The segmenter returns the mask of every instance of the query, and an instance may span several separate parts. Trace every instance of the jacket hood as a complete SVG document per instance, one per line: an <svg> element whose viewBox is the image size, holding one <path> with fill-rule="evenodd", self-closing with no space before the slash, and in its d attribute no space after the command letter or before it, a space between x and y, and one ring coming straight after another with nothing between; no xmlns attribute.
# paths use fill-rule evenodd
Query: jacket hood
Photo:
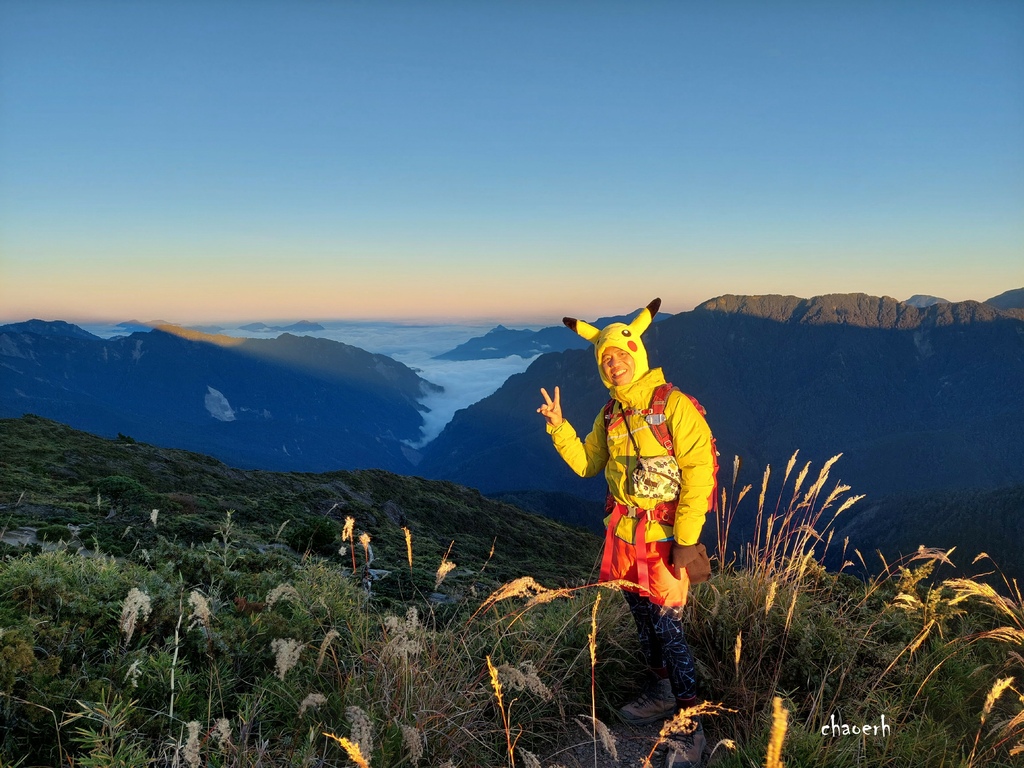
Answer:
<svg viewBox="0 0 1024 768"><path fill-rule="evenodd" d="M635 367L632 381L637 381L649 371L648 355L640 335L649 327L661 304L661 298L656 298L636 315L630 323L611 323L601 330L579 319L567 317L563 318L563 323L583 338L594 344L596 361L602 381L610 391L614 388L612 383L605 375L601 368L600 364L603 353L609 347L619 348L631 356Z"/></svg>

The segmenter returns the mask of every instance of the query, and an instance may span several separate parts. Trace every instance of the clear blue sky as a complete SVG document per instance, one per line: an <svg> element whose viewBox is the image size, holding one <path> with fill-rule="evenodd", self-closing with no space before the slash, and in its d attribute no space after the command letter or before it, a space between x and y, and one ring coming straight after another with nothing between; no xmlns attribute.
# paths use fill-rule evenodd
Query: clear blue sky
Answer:
<svg viewBox="0 0 1024 768"><path fill-rule="evenodd" d="M520 320L613 314L661 297L671 313L724 293L812 295L855 291L906 298L915 292L978 301L1024 284L1024 2L959 2L416 2L0 0L0 319L161 319L184 322L287 318L466 317Z"/></svg>

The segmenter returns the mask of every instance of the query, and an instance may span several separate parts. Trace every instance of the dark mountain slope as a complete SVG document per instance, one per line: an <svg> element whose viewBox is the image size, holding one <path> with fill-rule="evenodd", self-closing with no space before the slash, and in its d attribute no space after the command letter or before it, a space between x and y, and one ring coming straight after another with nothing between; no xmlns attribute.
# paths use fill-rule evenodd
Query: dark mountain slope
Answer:
<svg viewBox="0 0 1024 768"><path fill-rule="evenodd" d="M205 452L239 466L278 469L325 470L339 468L376 467L397 471L411 469L402 440L417 439L422 421L417 400L430 385L405 366L389 358L329 340L283 335L275 339L235 339L170 328L107 340L49 336L0 328L0 416L41 415L101 435L127 434L148 442Z"/></svg>
<svg viewBox="0 0 1024 768"><path fill-rule="evenodd" d="M870 567L877 568L882 564L872 555L877 548L889 563L913 553L922 545L945 550L957 547L952 561L964 569L976 556L984 552L992 559L976 567L979 572L997 566L1009 577L1024 579L1024 553L1020 547L1024 537L1024 484L989 490L975 490L928 492L914 494L900 493L878 499L866 499L853 507L838 520L836 540L850 539L851 548L846 554L847 559L856 560L851 549L858 546ZM837 569L841 564L833 556L826 563Z"/></svg>
<svg viewBox="0 0 1024 768"><path fill-rule="evenodd" d="M898 491L996 487L1024 481L1024 323L1014 315L972 302L919 309L888 299L857 295L808 299L792 297L722 297L650 327L645 337L653 365L662 365L669 379L704 403L725 465L738 453L756 477L768 462L780 468L798 448L802 458L819 464L837 452L845 455L833 474L852 484L857 493L884 494ZM578 480L556 456L536 411L540 387L561 386L566 417L585 435L607 396L599 381L592 352L584 350L542 356L490 397L459 413L428 449L418 470L427 476L448 478L492 492L527 489L563 490L595 499L605 493L602 479Z"/></svg>

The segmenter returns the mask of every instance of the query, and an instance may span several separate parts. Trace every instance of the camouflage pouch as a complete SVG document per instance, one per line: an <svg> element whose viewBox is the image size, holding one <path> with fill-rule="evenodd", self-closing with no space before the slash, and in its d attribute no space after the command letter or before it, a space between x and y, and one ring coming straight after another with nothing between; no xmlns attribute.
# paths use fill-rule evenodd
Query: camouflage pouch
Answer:
<svg viewBox="0 0 1024 768"><path fill-rule="evenodd" d="M678 497L681 485L681 478L678 466L673 456L639 457L635 468L632 474L633 495L639 498L652 499L660 501L671 501Z"/></svg>

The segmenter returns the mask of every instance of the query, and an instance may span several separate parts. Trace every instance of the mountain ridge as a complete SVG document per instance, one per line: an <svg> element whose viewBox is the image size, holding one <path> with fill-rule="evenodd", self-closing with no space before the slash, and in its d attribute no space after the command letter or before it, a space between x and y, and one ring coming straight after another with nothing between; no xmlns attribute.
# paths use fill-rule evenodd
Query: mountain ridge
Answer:
<svg viewBox="0 0 1024 768"><path fill-rule="evenodd" d="M859 492L873 494L1024 483L1024 454L1019 437L1024 431L1024 322L1019 315L972 302L919 310L891 299L856 295L844 302L783 297L723 297L651 327L644 336L653 366L662 366L668 379L704 404L724 462L738 454L758 475L769 464L778 466L796 451L818 464L842 452L841 475ZM540 388L560 385L564 415L584 437L607 398L588 349L541 356L489 397L460 412L425 450L418 472L470 484L488 493L541 489L566 491L595 501L605 494L601 478L579 479L558 458L536 412Z"/></svg>
<svg viewBox="0 0 1024 768"><path fill-rule="evenodd" d="M698 305L694 311L720 312L730 314L741 314L788 323L827 324L848 325L867 328L888 328L909 329L992 321L1001 317L1012 317L1024 320L1024 310L1013 308L1002 309L987 302L968 301L960 302L941 302L920 307L887 296L877 297L862 293L818 295L807 299L789 295L757 295L749 296L728 294L711 299Z"/></svg>

